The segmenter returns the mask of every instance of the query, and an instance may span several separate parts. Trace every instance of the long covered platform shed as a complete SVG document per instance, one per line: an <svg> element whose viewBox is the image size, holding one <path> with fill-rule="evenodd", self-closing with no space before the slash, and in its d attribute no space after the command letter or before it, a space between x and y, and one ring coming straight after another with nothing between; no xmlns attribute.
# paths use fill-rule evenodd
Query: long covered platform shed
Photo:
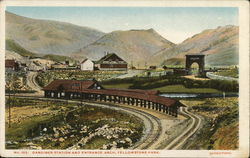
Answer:
<svg viewBox="0 0 250 158"><path fill-rule="evenodd" d="M159 92L152 90L148 90L126 89L105 89L95 80L54 80L44 88L44 94L46 98L51 98L74 99L79 99L93 101L99 101L117 103L138 106L144 108L152 109L158 111L177 117L178 113L178 109L181 104L176 100L156 95Z"/></svg>

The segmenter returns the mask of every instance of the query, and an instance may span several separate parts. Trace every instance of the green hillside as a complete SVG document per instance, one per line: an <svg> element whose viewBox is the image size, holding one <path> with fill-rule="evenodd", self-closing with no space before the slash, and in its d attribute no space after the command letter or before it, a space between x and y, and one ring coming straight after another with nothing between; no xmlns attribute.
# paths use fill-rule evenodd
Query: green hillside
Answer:
<svg viewBox="0 0 250 158"><path fill-rule="evenodd" d="M45 55L41 56L43 55L36 54L27 50L18 44L13 40L7 39L6 42L6 50L12 51L17 53L22 56L39 57L45 59L54 60L52 61L58 62L62 62L67 60L72 63L73 63L76 61L70 57L66 56L58 55L49 54Z"/></svg>
<svg viewBox="0 0 250 158"><path fill-rule="evenodd" d="M29 56L33 57L37 56L36 54L29 51L25 49L18 44L13 40L7 39L6 42L6 50L13 51L21 55L22 56Z"/></svg>
<svg viewBox="0 0 250 158"><path fill-rule="evenodd" d="M41 58L52 60L58 62L62 62L67 60L68 61L71 63L75 62L75 60L70 57L66 56L59 55L47 54L49 55L45 55Z"/></svg>

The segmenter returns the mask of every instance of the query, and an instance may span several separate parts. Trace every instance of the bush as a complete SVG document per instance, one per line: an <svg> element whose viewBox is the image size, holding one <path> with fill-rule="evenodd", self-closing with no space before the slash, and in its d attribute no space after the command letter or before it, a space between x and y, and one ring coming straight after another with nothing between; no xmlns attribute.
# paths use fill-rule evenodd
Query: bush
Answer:
<svg viewBox="0 0 250 158"><path fill-rule="evenodd" d="M170 75L172 76L152 77L137 77L122 79L114 79L106 81L104 81L100 84L107 84L105 85L112 84L118 84L129 83L133 84L128 88L135 89L150 89L157 88L165 86L170 85L180 84L185 86L187 88L213 88L221 91L230 92L238 92L239 90L239 86L237 81L233 81L215 80L195 80L184 78L180 77L182 76L178 76Z"/></svg>

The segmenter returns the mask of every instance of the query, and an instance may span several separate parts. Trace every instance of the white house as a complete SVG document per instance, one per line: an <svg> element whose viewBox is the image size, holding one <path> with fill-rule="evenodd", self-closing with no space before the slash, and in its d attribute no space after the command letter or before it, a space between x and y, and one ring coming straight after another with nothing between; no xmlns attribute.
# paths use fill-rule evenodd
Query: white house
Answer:
<svg viewBox="0 0 250 158"><path fill-rule="evenodd" d="M83 60L80 64L80 69L84 71L87 71L85 70L89 71L93 71L94 69L94 62L88 59Z"/></svg>

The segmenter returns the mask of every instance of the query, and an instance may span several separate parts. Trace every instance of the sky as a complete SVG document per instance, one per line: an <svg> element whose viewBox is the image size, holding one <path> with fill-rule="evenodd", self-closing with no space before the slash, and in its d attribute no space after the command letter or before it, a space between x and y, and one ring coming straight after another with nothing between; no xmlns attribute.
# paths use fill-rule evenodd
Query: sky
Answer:
<svg viewBox="0 0 250 158"><path fill-rule="evenodd" d="M201 32L206 29L213 29L219 26L232 25L238 25L238 9L231 7L28 7L12 6L6 8L6 10L15 14L36 19L43 19L67 22L78 25L90 27L106 33L118 30L143 29L148 29L152 28L165 38L177 44L194 35Z"/></svg>

